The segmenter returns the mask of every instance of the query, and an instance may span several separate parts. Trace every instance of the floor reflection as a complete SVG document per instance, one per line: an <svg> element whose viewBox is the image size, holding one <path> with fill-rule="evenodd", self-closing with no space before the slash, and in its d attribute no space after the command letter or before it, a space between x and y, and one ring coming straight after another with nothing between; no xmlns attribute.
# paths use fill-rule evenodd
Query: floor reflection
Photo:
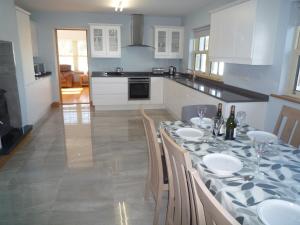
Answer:
<svg viewBox="0 0 300 225"><path fill-rule="evenodd" d="M65 141L67 160L67 164L69 168L82 168L91 167L94 165L93 156L92 142L91 135L91 127L90 104L75 104L73 105L63 105L63 115L65 134Z"/></svg>

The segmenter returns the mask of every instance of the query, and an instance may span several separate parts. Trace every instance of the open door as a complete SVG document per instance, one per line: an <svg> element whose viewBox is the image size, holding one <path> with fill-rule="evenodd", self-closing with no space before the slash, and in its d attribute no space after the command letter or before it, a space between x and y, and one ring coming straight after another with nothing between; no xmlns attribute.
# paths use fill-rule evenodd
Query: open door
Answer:
<svg viewBox="0 0 300 225"><path fill-rule="evenodd" d="M88 66L87 47L87 31L85 30L60 29L56 30L57 44L58 49L57 54L59 69L59 74L60 92L62 104L85 104L90 103L90 95Z"/></svg>

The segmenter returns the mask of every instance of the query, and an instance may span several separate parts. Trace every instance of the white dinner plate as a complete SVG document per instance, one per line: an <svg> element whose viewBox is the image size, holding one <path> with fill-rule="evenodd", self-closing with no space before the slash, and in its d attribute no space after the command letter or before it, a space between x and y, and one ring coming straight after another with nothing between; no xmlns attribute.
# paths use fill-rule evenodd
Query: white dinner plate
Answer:
<svg viewBox="0 0 300 225"><path fill-rule="evenodd" d="M266 200L259 204L257 208L257 212L260 219L265 225L299 225L300 223L300 205L295 204L287 201L276 199L269 199L271 200Z"/></svg>
<svg viewBox="0 0 300 225"><path fill-rule="evenodd" d="M177 130L176 133L178 135L182 138L188 140L198 140L198 139L203 137L204 136L204 132L198 129L192 128L181 128Z"/></svg>
<svg viewBox="0 0 300 225"><path fill-rule="evenodd" d="M248 131L247 134L250 139L253 140L255 139L259 141L264 141L270 143L276 143L278 141L278 137L272 133L267 132L263 131Z"/></svg>
<svg viewBox="0 0 300 225"><path fill-rule="evenodd" d="M194 117L190 119L191 123L192 123L197 126L207 126L212 125L213 121L211 118L208 118L204 117L201 121L199 117Z"/></svg>
<svg viewBox="0 0 300 225"><path fill-rule="evenodd" d="M211 154L205 155L203 158L203 162L207 167L210 170L216 174L223 177L224 176L232 176L232 174L241 170L243 166L241 161L237 158L233 156L220 153L213 153Z"/></svg>

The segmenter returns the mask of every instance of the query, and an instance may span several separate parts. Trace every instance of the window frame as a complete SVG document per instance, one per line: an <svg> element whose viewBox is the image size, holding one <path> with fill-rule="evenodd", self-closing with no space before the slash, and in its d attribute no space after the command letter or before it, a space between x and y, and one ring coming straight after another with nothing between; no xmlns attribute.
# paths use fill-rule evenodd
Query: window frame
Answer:
<svg viewBox="0 0 300 225"><path fill-rule="evenodd" d="M196 38L193 38L192 61L192 67L193 73L197 76L207 78L212 80L223 81L223 75L225 74L215 74L211 72L212 68L212 64L213 62L209 60L209 47L210 35L208 34L203 34ZM202 54L206 54L206 67L205 65L206 70L207 71L203 72L201 70L201 63L200 61L199 70L196 70L196 59L198 54L200 54L200 59ZM204 49L202 50L200 50L200 39L204 37L205 38L204 45ZM217 62L218 64L218 71L219 69L219 64L222 62ZM208 38L208 45L206 44L207 40ZM207 48L206 50L206 46L208 46Z"/></svg>
<svg viewBox="0 0 300 225"><path fill-rule="evenodd" d="M295 46L294 49L294 55L296 63L296 70L293 71L295 76L293 87L293 94L297 96L300 96L300 89L298 90L297 91L297 86L300 86L300 26L298 26L296 30Z"/></svg>
<svg viewBox="0 0 300 225"><path fill-rule="evenodd" d="M299 25L296 29L295 37L294 41L293 60L291 72L291 78L290 76L291 82L291 89L289 94L295 97L299 98L300 96L300 90L297 90L298 82L300 85L300 27Z"/></svg>

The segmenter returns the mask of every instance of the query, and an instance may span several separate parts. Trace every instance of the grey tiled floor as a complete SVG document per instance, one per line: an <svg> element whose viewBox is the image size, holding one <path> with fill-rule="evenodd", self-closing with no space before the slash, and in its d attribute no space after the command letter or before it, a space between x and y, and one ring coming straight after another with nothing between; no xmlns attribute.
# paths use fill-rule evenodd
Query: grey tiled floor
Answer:
<svg viewBox="0 0 300 225"><path fill-rule="evenodd" d="M16 154L0 171L0 225L116 225L148 225L152 224L154 205L152 200L143 200L145 178L147 170L147 147L142 122L138 111L90 112L89 105L69 105L53 111L45 121L36 129L32 133ZM165 110L150 110L149 113L157 123L162 120L172 119Z"/></svg>

